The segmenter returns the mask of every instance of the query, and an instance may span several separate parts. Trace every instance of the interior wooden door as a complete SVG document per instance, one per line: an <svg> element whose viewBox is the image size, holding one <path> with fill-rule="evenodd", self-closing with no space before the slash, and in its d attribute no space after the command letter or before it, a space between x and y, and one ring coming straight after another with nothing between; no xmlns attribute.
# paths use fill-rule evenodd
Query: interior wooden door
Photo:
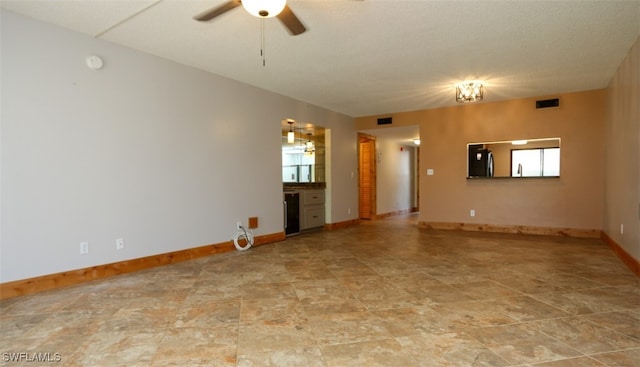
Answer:
<svg viewBox="0 0 640 367"><path fill-rule="evenodd" d="M376 196L376 181L375 140L374 138L363 134L359 134L359 218L369 220L375 218Z"/></svg>

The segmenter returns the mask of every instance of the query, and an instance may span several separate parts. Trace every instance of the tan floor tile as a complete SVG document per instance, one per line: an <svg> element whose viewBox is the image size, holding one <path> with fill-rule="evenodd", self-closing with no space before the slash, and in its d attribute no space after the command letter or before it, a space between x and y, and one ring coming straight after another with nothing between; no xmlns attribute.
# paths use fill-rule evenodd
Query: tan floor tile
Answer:
<svg viewBox="0 0 640 367"><path fill-rule="evenodd" d="M425 305L431 302L413 296L384 277L380 276L364 276L344 279L342 282L365 307L369 310L379 310L400 308Z"/></svg>
<svg viewBox="0 0 640 367"><path fill-rule="evenodd" d="M621 311L619 312L611 312L601 313L585 316L584 318L599 325L606 327L633 338L640 340L640 312L634 311Z"/></svg>
<svg viewBox="0 0 640 367"><path fill-rule="evenodd" d="M266 352L255 353L246 355L239 355L237 366L240 367L302 367L326 367L321 351L318 347L310 347L301 349L289 349Z"/></svg>
<svg viewBox="0 0 640 367"><path fill-rule="evenodd" d="M486 308L500 312L513 319L521 322L569 316L568 313L557 308L544 303L527 296L521 296L517 297L513 297L501 298L484 301L483 302Z"/></svg>
<svg viewBox="0 0 640 367"><path fill-rule="evenodd" d="M477 340L501 357L510 363L516 365L530 363L546 362L574 357L578 357L581 354L575 350L527 324L512 324L507 325L470 330L469 333L474 336Z"/></svg>
<svg viewBox="0 0 640 367"><path fill-rule="evenodd" d="M289 317L303 317L303 310L302 303L295 297L291 297L289 298L269 298L247 299L243 299L241 304L240 319L240 323L249 323L261 320L271 320Z"/></svg>
<svg viewBox="0 0 640 367"><path fill-rule="evenodd" d="M586 317L570 317L566 318L538 321L532 323L537 328L546 334L585 354L602 353L607 351L634 348L640 348L640 340L624 335L589 321Z"/></svg>
<svg viewBox="0 0 640 367"><path fill-rule="evenodd" d="M328 367L360 367L364 366L371 367L406 367L418 365L411 355L405 352L395 340L389 339L380 340L334 345L327 345L322 348L323 355Z"/></svg>
<svg viewBox="0 0 640 367"><path fill-rule="evenodd" d="M579 291L579 293L597 297L601 300L615 305L622 308L629 309L640 308L640 282L629 285L615 286L582 290Z"/></svg>
<svg viewBox="0 0 640 367"><path fill-rule="evenodd" d="M444 318L439 313L428 307L413 307L407 308L389 310L375 311L370 312L377 317L383 322L383 326L395 337L407 336L416 334L435 333L444 333L450 331L453 325L451 321Z"/></svg>
<svg viewBox="0 0 640 367"><path fill-rule="evenodd" d="M504 286L526 294L533 294L546 293L558 291L564 291L564 288L552 284L528 275L514 273L505 275L490 276L491 280L493 280Z"/></svg>
<svg viewBox="0 0 640 367"><path fill-rule="evenodd" d="M602 362L608 366L617 367L636 367L640 365L640 348L639 348L625 350L594 355L591 357Z"/></svg>
<svg viewBox="0 0 640 367"><path fill-rule="evenodd" d="M302 349L316 346L316 342L306 320L294 317L287 317L283 318L270 320L260 320L249 323L243 323L239 328L239 334L237 344L237 350L239 355L254 355L258 353L271 352L282 350L298 349Z"/></svg>
<svg viewBox="0 0 640 367"><path fill-rule="evenodd" d="M487 280L485 281L474 281L466 283L455 284L451 285L458 291L474 299L483 300L505 297L513 297L522 295L521 293L501 285L492 281Z"/></svg>
<svg viewBox="0 0 640 367"><path fill-rule="evenodd" d="M238 325L240 317L240 310L241 306L239 300L233 301L224 301L201 303L195 303L185 304L180 309L173 313L170 317L171 326L176 327L189 327L210 328L232 324Z"/></svg>
<svg viewBox="0 0 640 367"><path fill-rule="evenodd" d="M456 292L452 285L444 284L442 285L419 286L411 287L405 287L405 290L414 297L428 301L428 303L445 303L467 301L473 300L472 297L461 292Z"/></svg>
<svg viewBox="0 0 640 367"><path fill-rule="evenodd" d="M156 353L159 345L164 335L157 332L142 332L131 333L124 331L117 331L115 332L102 332L87 339L85 343L69 358L63 356L66 365L67 362L86 366L113 366L150 365L153 357Z"/></svg>
<svg viewBox="0 0 640 367"><path fill-rule="evenodd" d="M566 290L573 290L593 288L602 287L603 284L586 278L571 274L563 273L547 273L544 272L540 273L536 273L535 277L553 285L561 287Z"/></svg>
<svg viewBox="0 0 640 367"><path fill-rule="evenodd" d="M419 287L423 287L437 285L442 285L445 284L430 275L422 271L410 271L410 272L395 274L388 276L388 279L399 287L405 289L405 290Z"/></svg>
<svg viewBox="0 0 640 367"><path fill-rule="evenodd" d="M543 293L532 295L532 297L574 315L582 315L601 312L606 312L620 310L621 308L616 305L586 293L581 293L578 291L570 291L568 292L561 292Z"/></svg>
<svg viewBox="0 0 640 367"><path fill-rule="evenodd" d="M572 358L549 362L540 363L533 365L528 365L525 367L588 367L609 367L604 364L593 359L588 357L580 357L576 358Z"/></svg>
<svg viewBox="0 0 640 367"><path fill-rule="evenodd" d="M425 333L417 335L396 338L404 350L407 350L409 354L417 360L419 366L454 366L458 367L475 366L495 367L508 366L506 361L471 337L463 333L447 333L439 334Z"/></svg>
<svg viewBox="0 0 640 367"><path fill-rule="evenodd" d="M227 325L216 327L203 327L175 328L166 331L162 337L157 343L157 349L152 360L152 365L177 365L181 363L182 366L202 365L217 366L236 366L236 346L238 331L238 325Z"/></svg>
<svg viewBox="0 0 640 367"><path fill-rule="evenodd" d="M358 342L390 338L391 335L384 325L382 321L374 317L367 311L361 312L335 313L309 317L309 326L313 333L317 341L321 345L327 345Z"/></svg>
<svg viewBox="0 0 640 367"><path fill-rule="evenodd" d="M458 331L466 329L515 323L516 320L506 315L501 310L487 308L483 301L473 301L457 302L453 303L437 304L429 306L440 315L441 319L449 324L449 329Z"/></svg>

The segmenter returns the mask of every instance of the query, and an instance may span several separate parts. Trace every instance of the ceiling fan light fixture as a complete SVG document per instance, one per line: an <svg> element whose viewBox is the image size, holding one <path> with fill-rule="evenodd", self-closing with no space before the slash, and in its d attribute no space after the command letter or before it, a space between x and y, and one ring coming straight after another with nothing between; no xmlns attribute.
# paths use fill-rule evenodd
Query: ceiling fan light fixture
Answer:
<svg viewBox="0 0 640 367"><path fill-rule="evenodd" d="M286 5L286 0L242 0L242 5L246 11L255 16L261 18L269 18L274 17L280 14Z"/></svg>
<svg viewBox="0 0 640 367"><path fill-rule="evenodd" d="M461 103L476 102L483 100L483 83L479 81L463 81L463 82L456 84L456 101Z"/></svg>

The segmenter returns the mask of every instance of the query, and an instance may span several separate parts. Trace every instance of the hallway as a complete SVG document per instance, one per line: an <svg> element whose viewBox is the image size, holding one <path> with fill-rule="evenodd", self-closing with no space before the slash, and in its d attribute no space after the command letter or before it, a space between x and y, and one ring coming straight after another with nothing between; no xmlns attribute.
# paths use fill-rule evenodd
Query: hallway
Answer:
<svg viewBox="0 0 640 367"><path fill-rule="evenodd" d="M16 353L27 353L26 359L46 353L62 362L45 365L86 366L304 366L309 367L438 366L638 366L640 362L640 281L601 241L592 239L439 231L417 229L416 214L369 222L345 229L307 233L243 252L232 252L27 296L0 301L0 351L6 366L33 365L22 358L20 364L7 361Z"/></svg>

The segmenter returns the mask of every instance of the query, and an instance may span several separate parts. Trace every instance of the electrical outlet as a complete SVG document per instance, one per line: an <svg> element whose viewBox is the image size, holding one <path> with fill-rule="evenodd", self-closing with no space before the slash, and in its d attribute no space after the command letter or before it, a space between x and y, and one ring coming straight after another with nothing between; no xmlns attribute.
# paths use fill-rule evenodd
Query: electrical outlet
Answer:
<svg viewBox="0 0 640 367"><path fill-rule="evenodd" d="M125 248L124 240L123 238L119 238L117 239L116 240L116 250L121 250Z"/></svg>
<svg viewBox="0 0 640 367"><path fill-rule="evenodd" d="M236 226L237 229L240 229L242 225L241 221L237 221Z"/></svg>
<svg viewBox="0 0 640 367"><path fill-rule="evenodd" d="M80 245L80 254L88 254L89 252L89 243L87 242L81 242Z"/></svg>
<svg viewBox="0 0 640 367"><path fill-rule="evenodd" d="M474 211L476 210L472 209L470 211L470 215L471 217L475 217L476 212Z"/></svg>
<svg viewBox="0 0 640 367"><path fill-rule="evenodd" d="M620 234L624 234L624 224L620 224Z"/></svg>
<svg viewBox="0 0 640 367"><path fill-rule="evenodd" d="M347 211L348 214L351 214L351 208L348 208Z"/></svg>

